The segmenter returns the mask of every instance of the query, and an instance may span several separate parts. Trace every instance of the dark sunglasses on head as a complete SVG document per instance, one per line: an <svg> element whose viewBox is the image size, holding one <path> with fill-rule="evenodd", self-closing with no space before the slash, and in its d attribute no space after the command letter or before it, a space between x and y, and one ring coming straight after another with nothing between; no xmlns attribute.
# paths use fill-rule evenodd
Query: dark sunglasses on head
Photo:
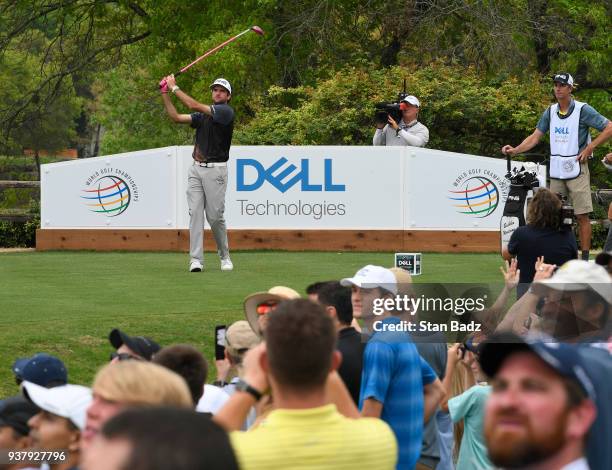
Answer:
<svg viewBox="0 0 612 470"><path fill-rule="evenodd" d="M257 305L256 309L256 313L259 315L264 315L276 309L278 302L276 301L267 301L261 303Z"/></svg>
<svg viewBox="0 0 612 470"><path fill-rule="evenodd" d="M140 358L127 353L120 353L114 352L110 354L110 361L117 359L120 361L129 360L141 360Z"/></svg>

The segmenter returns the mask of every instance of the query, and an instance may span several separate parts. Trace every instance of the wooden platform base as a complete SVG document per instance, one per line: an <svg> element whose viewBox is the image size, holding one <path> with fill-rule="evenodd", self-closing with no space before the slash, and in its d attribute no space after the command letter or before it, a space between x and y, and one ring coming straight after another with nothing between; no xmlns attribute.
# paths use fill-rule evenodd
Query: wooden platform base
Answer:
<svg viewBox="0 0 612 470"><path fill-rule="evenodd" d="M363 251L428 252L495 252L499 250L499 231L449 231L353 230L228 230L229 246L233 250L251 250L264 249L294 251ZM42 251L50 250L139 251L181 251L185 252L189 250L189 234L188 230L92 229L38 229L36 237L36 249ZM206 251L216 251L211 231L206 229L204 237Z"/></svg>

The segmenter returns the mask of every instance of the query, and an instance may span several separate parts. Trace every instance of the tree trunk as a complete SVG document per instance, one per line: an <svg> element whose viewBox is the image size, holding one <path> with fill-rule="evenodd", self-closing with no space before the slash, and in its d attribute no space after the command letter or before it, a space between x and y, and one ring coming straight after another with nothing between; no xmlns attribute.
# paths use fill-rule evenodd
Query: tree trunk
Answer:
<svg viewBox="0 0 612 470"><path fill-rule="evenodd" d="M528 0L528 9L533 23L532 37L534 44L538 72L545 74L550 73L550 64L551 52L548 46L548 36L547 31L548 25L546 24L547 12L547 0Z"/></svg>
<svg viewBox="0 0 612 470"><path fill-rule="evenodd" d="M399 62L397 60L398 54L401 48L401 45L398 37L394 36L389 44L383 49L380 62L383 67L389 67L395 65Z"/></svg>
<svg viewBox="0 0 612 470"><path fill-rule="evenodd" d="M37 171L38 179L39 182L41 179L41 174L40 163L39 150L37 149L35 149L35 159Z"/></svg>

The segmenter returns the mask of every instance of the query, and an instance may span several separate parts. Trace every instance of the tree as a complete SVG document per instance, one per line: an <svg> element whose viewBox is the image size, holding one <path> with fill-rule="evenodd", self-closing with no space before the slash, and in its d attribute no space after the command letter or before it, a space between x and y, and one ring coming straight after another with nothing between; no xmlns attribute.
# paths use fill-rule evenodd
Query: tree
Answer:
<svg viewBox="0 0 612 470"><path fill-rule="evenodd" d="M21 153L24 148L32 149L37 157L40 150L55 151L66 147L75 135L75 120L82 108L82 101L76 95L70 79L57 83L52 87L44 88L44 97L32 97L28 105L22 106L22 90L36 86L39 57L36 52L44 49L47 41L41 33L31 35L28 54L19 48L5 50L0 59L0 80L3 84L2 105L5 110L21 107L20 118L11 130L10 137L3 140L0 147L6 153Z"/></svg>
<svg viewBox="0 0 612 470"><path fill-rule="evenodd" d="M18 94L8 103L4 99L0 103L0 128L5 146L14 131L24 124L29 109L36 107L42 116L53 105L64 82L78 72L91 71L114 65L120 57L122 48L146 38L150 33L146 28L147 12L136 2L100 0L68 0L59 2L51 0L34 0L30 1L4 0L0 4L0 16L2 20L0 32L0 57L18 50L24 57L37 62L38 70L25 86L21 86Z"/></svg>

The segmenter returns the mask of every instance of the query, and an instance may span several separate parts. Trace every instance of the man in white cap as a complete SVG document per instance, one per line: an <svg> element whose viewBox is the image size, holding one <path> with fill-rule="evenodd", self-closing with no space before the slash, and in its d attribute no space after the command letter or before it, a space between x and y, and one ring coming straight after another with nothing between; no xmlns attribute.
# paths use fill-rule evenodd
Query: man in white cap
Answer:
<svg viewBox="0 0 612 470"><path fill-rule="evenodd" d="M588 260L591 240L591 229L589 214L593 212L588 161L596 147L606 142L612 135L612 123L588 104L574 100L572 95L575 85L573 77L568 73L558 73L553 76L554 94L557 102L546 109L542 115L533 133L526 138L517 146L506 145L502 147L502 153L513 156L528 151L537 145L548 131L550 138L550 188L552 192L570 196L578 222L582 255L582 259ZM591 142L589 127L596 129L602 133Z"/></svg>
<svg viewBox="0 0 612 470"><path fill-rule="evenodd" d="M373 139L373 145L384 146L406 146L423 147L429 142L429 130L425 125L418 121L418 115L421 105L419 100L414 95L409 95L402 99L400 103L400 109L402 113L402 118L398 124L389 114L387 124L383 123L377 123L375 133Z"/></svg>
<svg viewBox="0 0 612 470"><path fill-rule="evenodd" d="M394 432L398 443L399 457L397 468L415 468L421 451L424 424L434 412L444 396L444 388L433 370L425 360L421 358L409 333L401 329L403 322L384 305L386 301L392 300L397 293L397 283L395 275L390 270L379 266L367 265L359 270L352 278L341 279L341 285L352 287L353 317L363 320L369 332L374 331L366 346L363 357L363 367L359 406L362 416L379 418L387 422Z"/></svg>
<svg viewBox="0 0 612 470"><path fill-rule="evenodd" d="M599 265L581 260L571 260L560 267L551 278L534 281L530 290L534 299L531 303L536 303L539 297L544 297L544 304L541 309L541 322L540 329L545 333L559 340L575 342L584 341L607 341L612 334L610 315L610 309L612 302L612 282L606 269Z"/></svg>
<svg viewBox="0 0 612 470"><path fill-rule="evenodd" d="M27 381L22 384L23 393L26 398L39 407L41 411L30 419L28 423L33 447L45 452L56 452L47 463L50 470L70 470L76 468L79 462L81 451L80 441L81 433L85 426L86 411L92 399L90 388L69 384L48 389Z"/></svg>
<svg viewBox="0 0 612 470"><path fill-rule="evenodd" d="M210 86L212 93L212 105L201 104L177 87L175 77L171 75L164 78L160 83L160 89L167 114L176 123L190 124L196 131L194 140L193 163L188 172L188 185L187 194L190 218L190 272L200 272L203 268L203 242L204 212L211 227L221 262L221 271L231 271L233 267L229 254L226 225L224 217L225 197L228 179L227 164L234 126L234 111L228 103L231 98L232 89L229 81L223 78L216 79ZM169 90L176 95L182 103L194 112L190 114L178 114L168 94Z"/></svg>

